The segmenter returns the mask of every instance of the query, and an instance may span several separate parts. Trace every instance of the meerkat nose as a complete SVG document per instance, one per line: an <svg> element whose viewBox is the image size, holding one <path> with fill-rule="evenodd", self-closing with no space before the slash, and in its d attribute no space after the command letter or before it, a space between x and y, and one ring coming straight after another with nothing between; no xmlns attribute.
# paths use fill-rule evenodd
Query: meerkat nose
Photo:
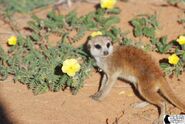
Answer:
<svg viewBox="0 0 185 124"><path fill-rule="evenodd" d="M103 53L104 55L108 55L109 52L108 51L104 51Z"/></svg>

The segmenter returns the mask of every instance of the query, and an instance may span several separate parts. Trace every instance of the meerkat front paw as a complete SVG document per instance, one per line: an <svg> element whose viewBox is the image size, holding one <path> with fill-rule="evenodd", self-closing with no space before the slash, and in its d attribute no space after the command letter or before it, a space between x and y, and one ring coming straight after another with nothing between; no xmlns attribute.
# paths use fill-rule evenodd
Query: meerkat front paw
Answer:
<svg viewBox="0 0 185 124"><path fill-rule="evenodd" d="M97 92L93 95L90 96L91 98L97 101L101 101L101 97L102 93L103 92L99 91Z"/></svg>

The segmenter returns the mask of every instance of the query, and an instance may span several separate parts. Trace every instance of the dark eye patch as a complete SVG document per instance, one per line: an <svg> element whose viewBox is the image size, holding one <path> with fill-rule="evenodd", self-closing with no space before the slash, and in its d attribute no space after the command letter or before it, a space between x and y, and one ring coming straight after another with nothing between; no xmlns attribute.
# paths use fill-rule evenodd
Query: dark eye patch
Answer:
<svg viewBox="0 0 185 124"><path fill-rule="evenodd" d="M99 44L95 44L97 45L94 45L96 49L101 49L101 46Z"/></svg>
<svg viewBox="0 0 185 124"><path fill-rule="evenodd" d="M110 47L110 43L108 43L106 45L108 49Z"/></svg>

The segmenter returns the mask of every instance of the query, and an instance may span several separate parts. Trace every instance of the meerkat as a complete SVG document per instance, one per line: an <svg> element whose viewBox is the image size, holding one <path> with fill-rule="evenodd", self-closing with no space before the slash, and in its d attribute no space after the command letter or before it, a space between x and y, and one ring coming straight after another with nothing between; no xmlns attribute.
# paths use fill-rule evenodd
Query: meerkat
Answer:
<svg viewBox="0 0 185 124"><path fill-rule="evenodd" d="M164 116L166 112L165 107L165 98L164 100L162 96L161 98L161 92L163 96L164 96L173 104L184 112L185 112L185 105L177 98L173 92L164 76L163 72L161 71L159 66L153 60L151 56L142 50L137 48L133 46L117 46L113 48L112 42L110 38L105 36L96 36L96 37L89 40L87 44L89 50L91 55L95 58L97 65L102 70L104 74L102 78L101 84L99 89L95 94L91 96L94 100L101 100L108 95L111 89L115 83L118 78L121 78L130 82L133 83L136 88L142 97L148 102L152 104L157 106L159 109L160 114L159 117L154 123L158 123L156 124L162 123L163 117Z"/></svg>

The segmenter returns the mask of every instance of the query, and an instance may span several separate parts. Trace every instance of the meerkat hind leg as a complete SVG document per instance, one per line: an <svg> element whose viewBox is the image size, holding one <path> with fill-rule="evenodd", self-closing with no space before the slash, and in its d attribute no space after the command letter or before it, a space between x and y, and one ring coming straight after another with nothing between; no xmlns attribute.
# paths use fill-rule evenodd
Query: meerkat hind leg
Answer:
<svg viewBox="0 0 185 124"><path fill-rule="evenodd" d="M155 124L163 124L164 119L163 121L164 117L165 114L166 116L166 104L167 103L163 102L161 107L159 108L161 108L161 112L158 119L157 119L152 123Z"/></svg>
<svg viewBox="0 0 185 124"><path fill-rule="evenodd" d="M148 89L149 90L144 90L142 91L141 89L141 95L148 101L153 104L158 106L160 110L160 114L158 119L153 122L153 124L162 124L163 122L163 118L166 113L166 107L164 99L160 96L156 90Z"/></svg>

